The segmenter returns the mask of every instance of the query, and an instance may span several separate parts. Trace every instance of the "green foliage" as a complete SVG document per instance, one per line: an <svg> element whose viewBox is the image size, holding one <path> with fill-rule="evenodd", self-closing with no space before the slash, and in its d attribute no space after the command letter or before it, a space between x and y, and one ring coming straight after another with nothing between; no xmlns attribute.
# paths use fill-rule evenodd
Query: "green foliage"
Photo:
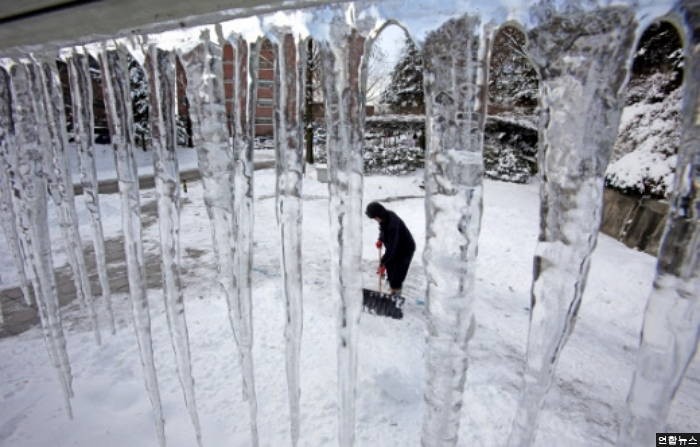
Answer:
<svg viewBox="0 0 700 447"><path fill-rule="evenodd" d="M392 72L390 84L382 94L381 102L388 105L393 112L400 112L420 110L422 112L424 108L423 73L423 60L420 51L410 38L406 38L405 44L400 57Z"/></svg>
<svg viewBox="0 0 700 447"><path fill-rule="evenodd" d="M525 54L525 35L516 28L509 26L504 26L496 35L493 42L490 61L488 91L490 103L505 106L506 108L519 107L533 109L537 106L538 88L537 73Z"/></svg>
<svg viewBox="0 0 700 447"><path fill-rule="evenodd" d="M135 59L129 56L129 67L130 87L135 138L135 143L145 149L150 136L149 115L149 91L147 78L145 72Z"/></svg>

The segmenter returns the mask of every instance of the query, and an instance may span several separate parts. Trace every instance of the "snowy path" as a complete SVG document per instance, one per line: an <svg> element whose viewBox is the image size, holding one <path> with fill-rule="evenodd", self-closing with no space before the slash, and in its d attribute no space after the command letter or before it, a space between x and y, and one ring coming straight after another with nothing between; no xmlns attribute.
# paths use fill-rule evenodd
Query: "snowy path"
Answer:
<svg viewBox="0 0 700 447"><path fill-rule="evenodd" d="M119 328L117 337L105 336L102 349L96 347L86 321L75 303L65 308L69 352L75 374L74 421L68 420L63 412L61 394L38 328L0 340L0 445L30 447L58 446L111 447L156 445L156 439L132 328L128 327L128 302L124 292L113 294ZM553 389L546 402L536 445L613 445L630 380L643 312L656 261L601 234L576 328L562 355ZM526 339L532 259L538 228L538 185L517 185L487 181L477 277L477 332L472 340L460 439L460 445L503 446L515 410ZM240 369L224 300L216 286L209 224L198 184L191 184L182 213L182 252L186 279L185 293L198 402L205 446L245 446L249 444L248 407L241 399ZM357 446L418 445L423 412L424 344L422 309L409 300L402 322L363 314L360 339ZM327 296L329 277L326 186L306 179L304 194L304 281L305 315L302 354L300 446L336 445L336 370L335 305ZM255 342L254 346L261 446L289 445L288 410L284 363L284 305L279 286L279 245L274 216L274 170L256 171L256 215L253 281ZM170 447L194 446L194 436L179 388L159 289L150 289L153 331L168 442ZM413 231L418 248L405 290L418 294L423 286L421 253L424 239L424 214L420 174L402 177L373 176L365 178L365 202L400 197L387 205L401 216ZM700 413L700 361L695 359L674 403L669 420L669 431L696 431ZM376 223L365 219L363 241L366 286L374 287ZM119 208L117 195L103 195L106 238L119 237ZM146 256L158 254L157 225L144 230ZM0 256L10 260L4 240L0 239ZM142 204L154 199L152 191L143 191ZM100 318L106 318L103 302L99 303ZM65 259L58 245L57 263ZM80 205L81 223L87 221ZM80 226L85 238L88 226Z"/></svg>

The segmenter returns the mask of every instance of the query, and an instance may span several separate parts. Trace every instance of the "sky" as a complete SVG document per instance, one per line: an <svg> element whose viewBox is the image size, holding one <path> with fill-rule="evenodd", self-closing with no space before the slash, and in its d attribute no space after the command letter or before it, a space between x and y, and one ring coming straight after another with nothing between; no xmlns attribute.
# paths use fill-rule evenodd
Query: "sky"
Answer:
<svg viewBox="0 0 700 447"><path fill-rule="evenodd" d="M405 39L405 32L399 27L395 25L390 25L383 30L377 38L375 44L380 48L380 52L383 56L382 60L377 60L372 66L372 70L368 75L368 92L367 103L376 106L379 102L381 92L388 86L393 68L398 61ZM375 86L370 88L373 84Z"/></svg>

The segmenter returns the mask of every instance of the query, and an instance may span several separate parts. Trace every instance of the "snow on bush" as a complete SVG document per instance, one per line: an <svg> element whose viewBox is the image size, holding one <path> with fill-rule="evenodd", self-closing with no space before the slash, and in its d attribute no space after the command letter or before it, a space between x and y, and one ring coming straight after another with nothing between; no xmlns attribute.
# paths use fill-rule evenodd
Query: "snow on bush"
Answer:
<svg viewBox="0 0 700 447"><path fill-rule="evenodd" d="M534 124L530 125L529 117L522 116L520 120L509 117L503 119L498 116L489 116L485 128L483 156L484 160L484 172L487 177L498 180L517 183L528 183L530 179L537 171L537 129Z"/></svg>
<svg viewBox="0 0 700 447"><path fill-rule="evenodd" d="M423 115L383 115L367 118L368 128L365 134L363 154L365 174L402 175L424 167L423 133L422 124L425 119ZM493 116L487 120L484 145L484 167L486 176L493 179L517 183L528 183L530 179L537 171L536 155L537 147L537 135L536 126L530 116L524 116L517 119L507 116L505 118ZM314 151L316 162L327 163L325 129L319 126L314 129Z"/></svg>
<svg viewBox="0 0 700 447"><path fill-rule="evenodd" d="M424 166L424 150L418 146L418 142L409 137L402 135L397 143L392 146L382 144L382 138L370 139L366 139L363 153L365 173L382 174L403 174L414 171Z"/></svg>
<svg viewBox="0 0 700 447"><path fill-rule="evenodd" d="M387 137L372 133L366 134L363 156L364 174L371 174L399 175L409 173L424 166L424 151L419 145L417 139L413 139L412 134L402 133ZM317 163L327 163L327 156L325 144L325 135L321 132L314 137L314 156Z"/></svg>
<svg viewBox="0 0 700 447"><path fill-rule="evenodd" d="M485 175L489 178L516 183L528 183L532 173L529 165L523 158L519 157L517 149L510 145L500 144L492 145L485 141L484 151Z"/></svg>
<svg viewBox="0 0 700 447"><path fill-rule="evenodd" d="M664 88L667 83L667 75L659 73L651 76L644 82L631 86L629 97L641 100L627 106L623 109L618 136L613 151L613 158L606 172L606 185L626 193L646 195L657 197L667 197L672 189L676 160L676 155L680 141L680 115L681 89L677 88L669 94L664 93Z"/></svg>

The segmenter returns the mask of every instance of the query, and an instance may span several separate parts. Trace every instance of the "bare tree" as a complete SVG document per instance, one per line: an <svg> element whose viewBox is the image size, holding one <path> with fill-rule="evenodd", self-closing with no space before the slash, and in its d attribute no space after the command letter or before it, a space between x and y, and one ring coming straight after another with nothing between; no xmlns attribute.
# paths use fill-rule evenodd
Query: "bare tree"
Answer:
<svg viewBox="0 0 700 447"><path fill-rule="evenodd" d="M380 46L375 43L371 47L368 55L367 64L366 101L367 104L375 104L380 103L381 95L388 84L391 76L391 68L388 63L386 52Z"/></svg>

